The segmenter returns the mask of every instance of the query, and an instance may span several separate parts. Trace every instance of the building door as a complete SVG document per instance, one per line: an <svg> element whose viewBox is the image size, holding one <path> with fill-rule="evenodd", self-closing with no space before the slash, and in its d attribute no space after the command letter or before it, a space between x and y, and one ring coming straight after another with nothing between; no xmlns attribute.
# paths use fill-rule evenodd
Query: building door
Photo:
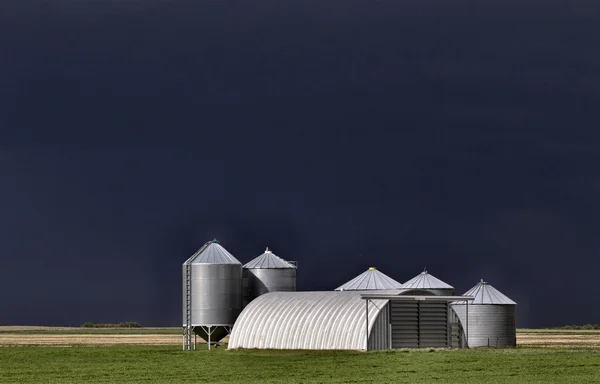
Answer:
<svg viewBox="0 0 600 384"><path fill-rule="evenodd" d="M403 348L449 347L450 345L450 336L448 318L448 303L444 301L414 300L390 300L390 314L392 349Z"/></svg>

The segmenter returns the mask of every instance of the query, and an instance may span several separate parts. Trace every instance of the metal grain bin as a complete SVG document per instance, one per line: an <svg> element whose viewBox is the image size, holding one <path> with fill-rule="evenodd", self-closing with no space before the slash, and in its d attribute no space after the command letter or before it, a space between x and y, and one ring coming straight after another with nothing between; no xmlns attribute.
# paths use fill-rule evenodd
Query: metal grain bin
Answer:
<svg viewBox="0 0 600 384"><path fill-rule="evenodd" d="M402 284L374 268L376 267L370 267L369 269L342 285L336 288L335 291L353 291L376 290L398 290Z"/></svg>
<svg viewBox="0 0 600 384"><path fill-rule="evenodd" d="M206 341L217 342L227 335L242 310L242 267L240 262L215 240L207 243L183 264L183 317L184 335L188 326L188 320L192 331Z"/></svg>
<svg viewBox="0 0 600 384"><path fill-rule="evenodd" d="M430 274L425 269L423 272L416 276L412 279L401 285L401 289L420 290L424 290L428 291L437 296L454 296L454 287L444 282Z"/></svg>
<svg viewBox="0 0 600 384"><path fill-rule="evenodd" d="M297 266L293 263L287 261L275 255L267 248L264 253L243 266L243 274L244 284L243 301L244 307L251 301L257 297L268 292L287 291L296 291L296 276Z"/></svg>
<svg viewBox="0 0 600 384"><path fill-rule="evenodd" d="M481 280L477 285L462 295L475 297L473 301L467 304L464 302L453 302L452 307L461 322L463 331L467 336L469 347L516 347L516 303L483 280Z"/></svg>

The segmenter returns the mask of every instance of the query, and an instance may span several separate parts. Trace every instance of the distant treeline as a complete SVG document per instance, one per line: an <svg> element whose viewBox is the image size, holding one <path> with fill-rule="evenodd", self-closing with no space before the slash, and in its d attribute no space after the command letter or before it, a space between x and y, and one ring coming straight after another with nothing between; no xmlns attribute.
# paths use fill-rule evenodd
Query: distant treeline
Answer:
<svg viewBox="0 0 600 384"><path fill-rule="evenodd" d="M141 328L141 325L137 322L123 322L115 324L105 323L97 323L87 322L81 325L82 328Z"/></svg>
<svg viewBox="0 0 600 384"><path fill-rule="evenodd" d="M588 324L584 325L565 325L561 327L557 327L553 329L577 330L600 330L600 325L598 324Z"/></svg>

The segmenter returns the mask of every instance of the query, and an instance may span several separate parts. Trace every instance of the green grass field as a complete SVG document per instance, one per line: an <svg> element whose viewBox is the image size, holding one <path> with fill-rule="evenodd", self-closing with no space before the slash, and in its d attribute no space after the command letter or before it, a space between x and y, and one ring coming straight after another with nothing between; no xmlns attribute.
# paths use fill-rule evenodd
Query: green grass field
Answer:
<svg viewBox="0 0 600 384"><path fill-rule="evenodd" d="M518 343L522 346L514 349L431 350L406 350L363 352L321 351L269 351L261 350L229 351L224 346L209 351L201 344L196 352L182 352L180 341L181 328L105 329L53 327L17 327L0 327L0 383L239 383L523 383L600 383L600 330L542 330L518 329ZM142 338L142 345L114 345L128 335ZM172 345L145 345L156 339ZM93 340L77 335L95 335ZM98 345L78 345L89 342ZM139 339L126 341L134 343Z"/></svg>
<svg viewBox="0 0 600 384"><path fill-rule="evenodd" d="M592 383L600 381L600 351L587 349L536 349L532 348L471 350L409 350L367 352L275 351L229 351L222 347L208 351L204 347L194 352L184 352L177 346L110 346L92 347L88 346L66 347L14 346L0 348L0 383L32 383L239 383L419 383L451 382L456 383Z"/></svg>

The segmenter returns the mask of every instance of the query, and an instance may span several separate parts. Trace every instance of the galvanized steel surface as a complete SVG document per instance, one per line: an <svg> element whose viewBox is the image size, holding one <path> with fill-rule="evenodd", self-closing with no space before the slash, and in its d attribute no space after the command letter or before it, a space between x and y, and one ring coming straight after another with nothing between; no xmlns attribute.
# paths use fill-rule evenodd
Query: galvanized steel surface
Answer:
<svg viewBox="0 0 600 384"><path fill-rule="evenodd" d="M219 244L213 241L208 244L204 246L188 259L185 263L200 264L239 264L241 267L241 264L235 257Z"/></svg>
<svg viewBox="0 0 600 384"><path fill-rule="evenodd" d="M285 260L279 257L274 254L267 248L265 252L256 258L242 266L247 269L287 269L291 268L295 269L296 267Z"/></svg>
<svg viewBox="0 0 600 384"><path fill-rule="evenodd" d="M374 268L369 268L369 269L351 280L335 289L337 291L347 291L370 290L398 290L402 284L400 283Z"/></svg>
<svg viewBox="0 0 600 384"><path fill-rule="evenodd" d="M244 269L245 289L244 294L248 303L259 296L269 292L286 291L296 291L296 268L279 268L277 269Z"/></svg>
<svg viewBox="0 0 600 384"><path fill-rule="evenodd" d="M516 303L489 284L481 280L478 284L464 294L463 296L471 296L475 299L467 304L462 301L456 301L452 303L452 307L459 318L466 333L468 333L468 347L516 347ZM467 306L468 308L468 325L467 322Z"/></svg>
<svg viewBox="0 0 600 384"><path fill-rule="evenodd" d="M236 321L231 334L228 347L232 349L239 348L296 349L329 349L362 350L369 346L382 346L383 340L387 338L384 334L389 331L389 325L379 321L379 316L387 304L387 300L376 300L370 301L368 313L369 325L369 341L367 343L366 302L360 298L360 292L331 292L271 292L258 297L246 307Z"/></svg>
<svg viewBox="0 0 600 384"><path fill-rule="evenodd" d="M452 296L454 293L454 287L444 282L430 274L426 270L421 273L405 283L401 285L401 288L406 289L424 289L429 291L436 295L443 296Z"/></svg>
<svg viewBox="0 0 600 384"><path fill-rule="evenodd" d="M191 325L195 326L200 325L233 325L242 308L242 268L240 264L192 264L191 277L192 282L191 287ZM185 308L184 310L184 324L185 322Z"/></svg>
<svg viewBox="0 0 600 384"><path fill-rule="evenodd" d="M503 294L495 288L482 280L478 284L466 292L463 296L471 296L475 299L468 304L470 305L487 304L510 305L514 305L518 304ZM452 304L458 305L464 304L466 303L458 301Z"/></svg>
<svg viewBox="0 0 600 384"><path fill-rule="evenodd" d="M452 308L460 319L463 329L468 335L468 347L516 347L516 305L502 305L486 304L470 305L453 305ZM468 306L468 324L466 312Z"/></svg>

